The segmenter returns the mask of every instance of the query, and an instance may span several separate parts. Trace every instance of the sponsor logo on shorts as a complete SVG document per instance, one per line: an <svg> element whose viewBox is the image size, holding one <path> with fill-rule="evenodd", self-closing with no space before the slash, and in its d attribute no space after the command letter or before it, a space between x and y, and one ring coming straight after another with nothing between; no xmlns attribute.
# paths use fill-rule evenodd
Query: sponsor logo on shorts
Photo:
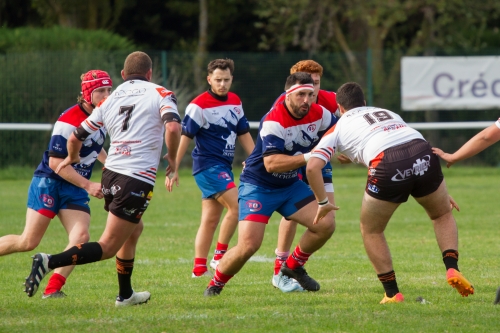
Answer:
<svg viewBox="0 0 500 333"><path fill-rule="evenodd" d="M218 174L218 179L223 179L228 181L232 181L232 180L229 174L228 173L223 171Z"/></svg>
<svg viewBox="0 0 500 333"><path fill-rule="evenodd" d="M234 111L236 114L240 114L241 113L241 109L237 108L239 107L234 107Z"/></svg>
<svg viewBox="0 0 500 333"><path fill-rule="evenodd" d="M246 204L247 208L251 211L249 212L256 212L261 210L262 209L262 205L259 201L255 200L250 200L246 202Z"/></svg>
<svg viewBox="0 0 500 333"><path fill-rule="evenodd" d="M376 173L376 169L371 167L370 167L368 172L370 176L374 176Z"/></svg>
<svg viewBox="0 0 500 333"><path fill-rule="evenodd" d="M143 191L140 191L140 193L137 193L132 191L131 194L132 196L141 197L143 198L145 195Z"/></svg>
<svg viewBox="0 0 500 333"><path fill-rule="evenodd" d="M40 197L40 198L42 201L44 206L48 208L52 208L53 207L55 202L54 198L47 194L42 194Z"/></svg>
<svg viewBox="0 0 500 333"><path fill-rule="evenodd" d="M374 192L372 193L377 193L379 192L379 188L375 185L369 183L367 187L369 191Z"/></svg>
<svg viewBox="0 0 500 333"><path fill-rule="evenodd" d="M412 176L413 175L418 176L422 176L429 169L430 165L430 155L426 155L421 159L417 159L412 168L401 171L397 168L397 173L390 179L393 181L403 181Z"/></svg>
<svg viewBox="0 0 500 333"><path fill-rule="evenodd" d="M153 195L153 193L154 192L150 191L147 196L147 200L151 200Z"/></svg>
<svg viewBox="0 0 500 333"><path fill-rule="evenodd" d="M121 187L117 185L113 185L110 190L112 195L114 195L119 191L121 190Z"/></svg>
<svg viewBox="0 0 500 333"><path fill-rule="evenodd" d="M62 151L62 147L61 149L60 144L56 144L54 147L53 145L53 149L58 151Z"/></svg>
<svg viewBox="0 0 500 333"><path fill-rule="evenodd" d="M104 195L108 195L110 194L110 190L106 188L103 186L102 187L102 192Z"/></svg>
<svg viewBox="0 0 500 333"><path fill-rule="evenodd" d="M137 209L135 208L129 209L123 208L123 212L127 215L130 216L135 213Z"/></svg>

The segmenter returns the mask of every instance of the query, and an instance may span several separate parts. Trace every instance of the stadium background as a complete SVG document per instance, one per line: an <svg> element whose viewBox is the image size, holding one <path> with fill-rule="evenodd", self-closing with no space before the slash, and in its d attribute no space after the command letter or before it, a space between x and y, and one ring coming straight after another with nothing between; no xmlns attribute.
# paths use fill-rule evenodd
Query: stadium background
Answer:
<svg viewBox="0 0 500 333"><path fill-rule="evenodd" d="M64 110L74 104L80 91L79 76L90 68L99 68L107 70L113 79L115 87L122 82L120 74L127 51L45 51L41 52L8 52L0 56L0 92L0 123L53 123ZM354 80L345 69L347 65L341 53L320 53L311 57L305 52L286 52L247 53L239 52L207 53L202 60L194 52L156 51L147 51L153 59L154 74L153 81L173 90L176 94L181 115L191 99L208 87L204 80L205 73L201 73L203 80L195 82L195 62L207 63L210 59L230 57L236 62L232 90L241 97L248 121L259 121L268 110L278 95L282 93L285 79L291 66L299 60L312 58L323 65L324 73L321 83L322 89L335 91L342 83ZM362 64L366 64L362 78L368 104L392 110L402 115L407 122L426 122L430 119L443 122L464 121L494 121L498 116L498 110L414 111L401 111L400 80L385 83L380 90L374 92L373 76L370 65L375 60L369 51L355 54ZM23 166L36 167L50 137L50 130L1 130L0 135L0 167ZM434 145L453 152L479 129L442 129L438 130L422 130L424 136ZM500 147L494 146L466 163L500 166ZM386 68L396 68L398 79L401 53L385 51L381 60ZM500 50L483 50L480 55L497 55ZM239 149L234 163L240 164L244 157ZM191 164L187 155L183 162L184 167ZM254 137L257 131L251 130ZM462 52L455 55L467 55ZM449 50L446 55L453 55Z"/></svg>

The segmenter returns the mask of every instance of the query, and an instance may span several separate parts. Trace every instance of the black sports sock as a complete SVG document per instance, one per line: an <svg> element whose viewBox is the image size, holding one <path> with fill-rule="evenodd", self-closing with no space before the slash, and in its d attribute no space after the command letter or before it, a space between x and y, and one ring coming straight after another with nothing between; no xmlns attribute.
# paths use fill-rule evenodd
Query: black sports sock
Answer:
<svg viewBox="0 0 500 333"><path fill-rule="evenodd" d="M122 298L127 299L132 296L133 292L131 285L131 277L133 270L134 263L134 259L121 259L116 256L116 265L118 277L119 289L119 294Z"/></svg>
<svg viewBox="0 0 500 333"><path fill-rule="evenodd" d="M457 250L451 249L447 249L449 250L446 250L442 253L443 259L446 269L447 270L451 268L455 269L459 272L458 265L458 260L459 254Z"/></svg>
<svg viewBox="0 0 500 333"><path fill-rule="evenodd" d="M103 253L101 245L97 242L93 242L89 243L85 243L79 244L61 253L51 256L48 263L48 267L51 269L67 266L74 265L81 265L90 263L100 261Z"/></svg>
<svg viewBox="0 0 500 333"><path fill-rule="evenodd" d="M391 271L383 274L379 274L377 275L380 281L383 285L387 297L394 297L399 291L396 280L396 278L394 270Z"/></svg>

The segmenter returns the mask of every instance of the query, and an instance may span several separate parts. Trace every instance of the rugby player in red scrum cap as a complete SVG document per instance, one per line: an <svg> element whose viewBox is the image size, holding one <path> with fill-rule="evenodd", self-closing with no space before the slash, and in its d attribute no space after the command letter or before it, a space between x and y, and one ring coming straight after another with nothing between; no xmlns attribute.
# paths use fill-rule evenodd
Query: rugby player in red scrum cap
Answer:
<svg viewBox="0 0 500 333"><path fill-rule="evenodd" d="M107 72L100 70L91 70L81 76L81 83L82 93L77 100L77 104L72 106L62 113L54 125L52 135L47 149L43 154L42 160L36 169L29 189L25 227L22 235L6 235L0 238L0 256L18 252L31 251L38 246L52 219L57 215L68 234L68 248L89 241L90 208L89 203L89 195L101 199L103 196L100 183L89 181L96 158L103 164L107 156L103 146L106 134L106 129L102 129L86 139L80 151L81 161L77 164L73 164L57 175L54 170L64 159L68 154L66 147L67 139L80 123L90 115L95 107L109 96L112 86L112 81ZM56 269L50 279L43 294L42 298L58 298L66 296L61 290L74 267L73 265Z"/></svg>

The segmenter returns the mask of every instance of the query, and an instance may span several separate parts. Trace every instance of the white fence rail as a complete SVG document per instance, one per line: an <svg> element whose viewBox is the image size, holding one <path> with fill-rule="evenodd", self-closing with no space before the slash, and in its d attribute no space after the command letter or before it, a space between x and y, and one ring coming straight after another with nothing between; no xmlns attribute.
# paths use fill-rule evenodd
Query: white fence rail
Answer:
<svg viewBox="0 0 500 333"><path fill-rule="evenodd" d="M487 127L493 124L493 121L478 121L476 122L441 122L427 123L423 122L417 123L408 123L409 126L418 130L452 129L482 129ZM47 131L52 129L53 124L39 123L0 123L0 130L17 130L40 131ZM251 129L258 129L260 123L252 120L249 124Z"/></svg>
<svg viewBox="0 0 500 333"><path fill-rule="evenodd" d="M417 123L408 123L409 126L413 128L418 130L443 129L482 129L487 127L493 124L493 121L480 121L476 122L441 122L427 123L423 122ZM258 129L259 125L259 122L250 122L250 128L254 129Z"/></svg>

